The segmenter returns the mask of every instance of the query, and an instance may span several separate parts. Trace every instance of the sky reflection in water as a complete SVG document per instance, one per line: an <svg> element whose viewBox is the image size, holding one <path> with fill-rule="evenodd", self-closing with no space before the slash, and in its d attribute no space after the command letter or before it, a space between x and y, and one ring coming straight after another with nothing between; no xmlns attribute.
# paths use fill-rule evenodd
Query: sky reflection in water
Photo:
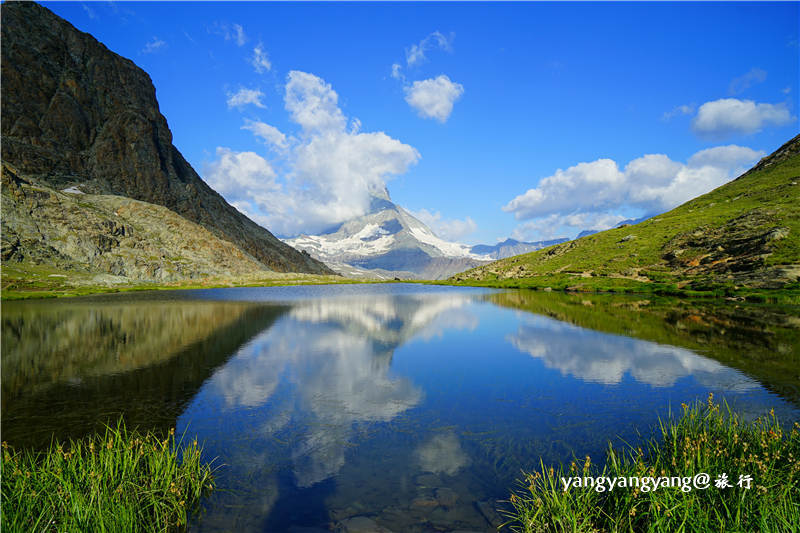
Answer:
<svg viewBox="0 0 800 533"><path fill-rule="evenodd" d="M636 442L638 429L652 427L658 417L683 402L703 398L712 390L748 412L762 412L772 406L790 416L794 409L741 372L686 349L588 330L538 315L496 307L485 301L486 290L425 289L420 293L380 289L382 293L295 300L289 312L245 346L206 383L180 420L195 430L232 469L221 481L263 499L264 487L269 487L270 503L253 513L254 506L233 504L221 495L199 527L208 530L233 520L246 528L281 530L293 524L320 525L354 515L369 515L382 524L404 530L431 528L430 508L415 508L413 504L445 487L456 492L461 508L442 518L455 527L486 528L488 524L474 503L504 496L521 468L531 468L541 456L547 461L570 459L571 454L602 456L607 440ZM244 300L258 297L252 293L240 293ZM241 477L249 480L248 489L240 485Z"/></svg>
<svg viewBox="0 0 800 533"><path fill-rule="evenodd" d="M785 420L798 420L798 408L744 373L720 362L732 349L703 338L704 356L684 346L665 320L640 321L655 337L675 339L675 346L601 332L521 310L533 306L554 309L564 301L529 301L530 294L400 284L212 290L3 306L3 430L13 441L32 442L89 431L105 416L123 413L131 424L159 429L174 425L205 442L205 457L217 459L219 487L191 527L198 531L285 531L302 526L321 529L358 515L397 531L489 530L493 501L505 498L522 468L588 454L602 459L608 440L634 442L672 408L716 393L749 417L774 409ZM578 302L579 315L611 323L610 314L584 308L592 302ZM798 347L790 331L771 336L793 351Z"/></svg>

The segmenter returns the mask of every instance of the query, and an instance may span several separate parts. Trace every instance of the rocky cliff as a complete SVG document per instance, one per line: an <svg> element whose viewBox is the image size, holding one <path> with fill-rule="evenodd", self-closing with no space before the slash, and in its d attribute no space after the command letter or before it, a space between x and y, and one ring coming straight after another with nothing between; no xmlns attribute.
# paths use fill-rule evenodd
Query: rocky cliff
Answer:
<svg viewBox="0 0 800 533"><path fill-rule="evenodd" d="M19 174L54 189L75 188L86 193L118 195L162 206L208 229L213 235L232 243L270 269L282 272L332 273L325 265L285 244L236 210L202 180L172 144L172 136L165 118L160 113L153 85L148 75L131 61L110 51L90 35L80 31L42 6L29 2L3 2L2 10L2 160L14 167Z"/></svg>

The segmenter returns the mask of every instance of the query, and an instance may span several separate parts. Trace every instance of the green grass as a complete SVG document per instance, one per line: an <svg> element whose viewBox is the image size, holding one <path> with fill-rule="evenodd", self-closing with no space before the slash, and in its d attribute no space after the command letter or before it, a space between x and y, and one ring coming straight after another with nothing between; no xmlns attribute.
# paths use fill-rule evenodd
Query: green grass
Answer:
<svg viewBox="0 0 800 533"><path fill-rule="evenodd" d="M715 404L710 395L707 405L684 406L680 417L660 422L658 435L641 448L621 450L609 449L604 467L600 469L592 465L590 458L557 468L548 468L541 464L539 470L525 475L518 489L511 493L508 528L517 532L679 532L686 531L719 532L793 532L800 521L800 427L796 422L790 431L785 432L773 413L752 422L745 422L725 404ZM589 487L571 487L565 492L563 478L602 476L614 478L679 477L687 482L700 473L710 474L710 487L705 490L660 487L656 491L617 486L612 490L599 491ZM715 478L724 473L733 487L723 489L715 488ZM752 477L751 489L737 486L740 474Z"/></svg>
<svg viewBox="0 0 800 533"><path fill-rule="evenodd" d="M769 284L775 277L770 268L800 264L800 154L796 153L800 142L794 140L794 155L772 165L749 173L666 213L656 216L636 225L613 229L533 252L501 260L452 277L450 281L468 285L481 285L503 287L570 289L591 291L612 290L623 292L647 292L646 286L653 285L655 290L708 292L736 285L755 287L759 284ZM761 238L775 228L782 228L783 236L773 239ZM762 279L756 281L743 274L763 270Z"/></svg>
<svg viewBox="0 0 800 533"><path fill-rule="evenodd" d="M231 278L212 277L208 278L159 283L155 282L135 281L119 284L111 284L96 281L97 273L80 272L60 269L47 265L40 265L29 263L3 263L2 268L2 279L0 297L3 301L70 297L97 294L154 290L175 290L238 287L257 287L299 285L328 284L381 283L385 281L352 279L341 276L292 273L266 272Z"/></svg>
<svg viewBox="0 0 800 533"><path fill-rule="evenodd" d="M723 284L696 285L691 288L680 288L674 283L648 283L620 278L592 278L578 282L574 278L559 274L531 278L501 279L491 276L485 279L473 280L421 281L416 283L507 289L529 289L535 291L549 290L570 294L581 293L634 295L710 299L723 299L730 298L752 302L786 305L800 305L800 282L788 283L779 289L753 288Z"/></svg>
<svg viewBox="0 0 800 533"><path fill-rule="evenodd" d="M173 430L163 441L153 434L127 430L121 422L114 427L107 427L105 434L66 443L53 443L47 452L16 451L3 442L2 459L2 526L4 532L55 531L131 532L136 531L171 531L185 528L189 511L197 507L200 498L214 487L211 466L201 461L201 450L196 441L186 444L176 441Z"/></svg>

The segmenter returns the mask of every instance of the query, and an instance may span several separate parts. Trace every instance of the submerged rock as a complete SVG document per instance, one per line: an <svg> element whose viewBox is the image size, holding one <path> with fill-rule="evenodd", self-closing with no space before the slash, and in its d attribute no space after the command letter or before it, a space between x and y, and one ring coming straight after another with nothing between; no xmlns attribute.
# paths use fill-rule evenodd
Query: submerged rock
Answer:
<svg viewBox="0 0 800 533"><path fill-rule="evenodd" d="M439 505L437 499L431 496L420 496L413 499L410 505L411 509L433 509Z"/></svg>
<svg viewBox="0 0 800 533"><path fill-rule="evenodd" d="M453 490L449 488L440 488L435 491L436 499L440 505L447 507L451 507L457 502L458 498L458 494Z"/></svg>
<svg viewBox="0 0 800 533"><path fill-rule="evenodd" d="M335 530L338 533L392 533L392 531L378 524L371 518L364 516L357 516L340 521Z"/></svg>
<svg viewBox="0 0 800 533"><path fill-rule="evenodd" d="M474 503L476 507L491 526L498 528L504 522L496 509L496 502L490 499Z"/></svg>

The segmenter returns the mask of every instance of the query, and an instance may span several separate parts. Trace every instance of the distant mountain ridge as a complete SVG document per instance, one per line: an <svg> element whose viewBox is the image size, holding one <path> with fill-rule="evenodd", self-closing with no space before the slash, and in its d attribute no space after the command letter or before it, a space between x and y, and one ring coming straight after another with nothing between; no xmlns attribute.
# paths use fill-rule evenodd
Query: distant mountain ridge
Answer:
<svg viewBox="0 0 800 533"><path fill-rule="evenodd" d="M18 175L56 190L75 190L87 193L119 195L165 207L208 230L217 237L232 243L267 268L279 272L333 273L324 264L288 246L235 209L201 179L172 143L172 136L165 118L160 113L154 87L148 75L131 61L110 51L90 35L82 32L44 7L31 2L3 2L2 10L2 160L13 166Z"/></svg>
<svg viewBox="0 0 800 533"><path fill-rule="evenodd" d="M472 246L469 250L473 253L486 256L496 260L503 259L531 252L573 240L565 237L554 239L530 242L519 241L513 238L509 238L495 245L485 245L481 244ZM613 227L616 228L637 224L651 218L648 216L635 219L629 219L621 221ZM576 239L595 234L602 230L583 230L574 238Z"/></svg>
<svg viewBox="0 0 800 533"><path fill-rule="evenodd" d="M541 249L550 246L568 241L568 238L562 238L532 242L525 242L509 238L495 245L475 245L470 248L470 251L475 254L487 256L493 259L502 259Z"/></svg>
<svg viewBox="0 0 800 533"><path fill-rule="evenodd" d="M621 221L613 226L613 228L617 228L626 226L630 225L634 225L644 221L652 216L645 216L640 218L634 219L628 219ZM576 240L577 239L598 233L605 230L583 230L576 236Z"/></svg>
<svg viewBox="0 0 800 533"><path fill-rule="evenodd" d="M372 195L369 213L345 222L333 231L317 235L303 235L285 240L288 244L309 254L348 275L367 275L371 272L378 278L397 277L404 279L415 277L419 279L441 279L489 261L489 257L473 253L467 245L449 242L438 237L425 224L391 201L387 191Z"/></svg>

